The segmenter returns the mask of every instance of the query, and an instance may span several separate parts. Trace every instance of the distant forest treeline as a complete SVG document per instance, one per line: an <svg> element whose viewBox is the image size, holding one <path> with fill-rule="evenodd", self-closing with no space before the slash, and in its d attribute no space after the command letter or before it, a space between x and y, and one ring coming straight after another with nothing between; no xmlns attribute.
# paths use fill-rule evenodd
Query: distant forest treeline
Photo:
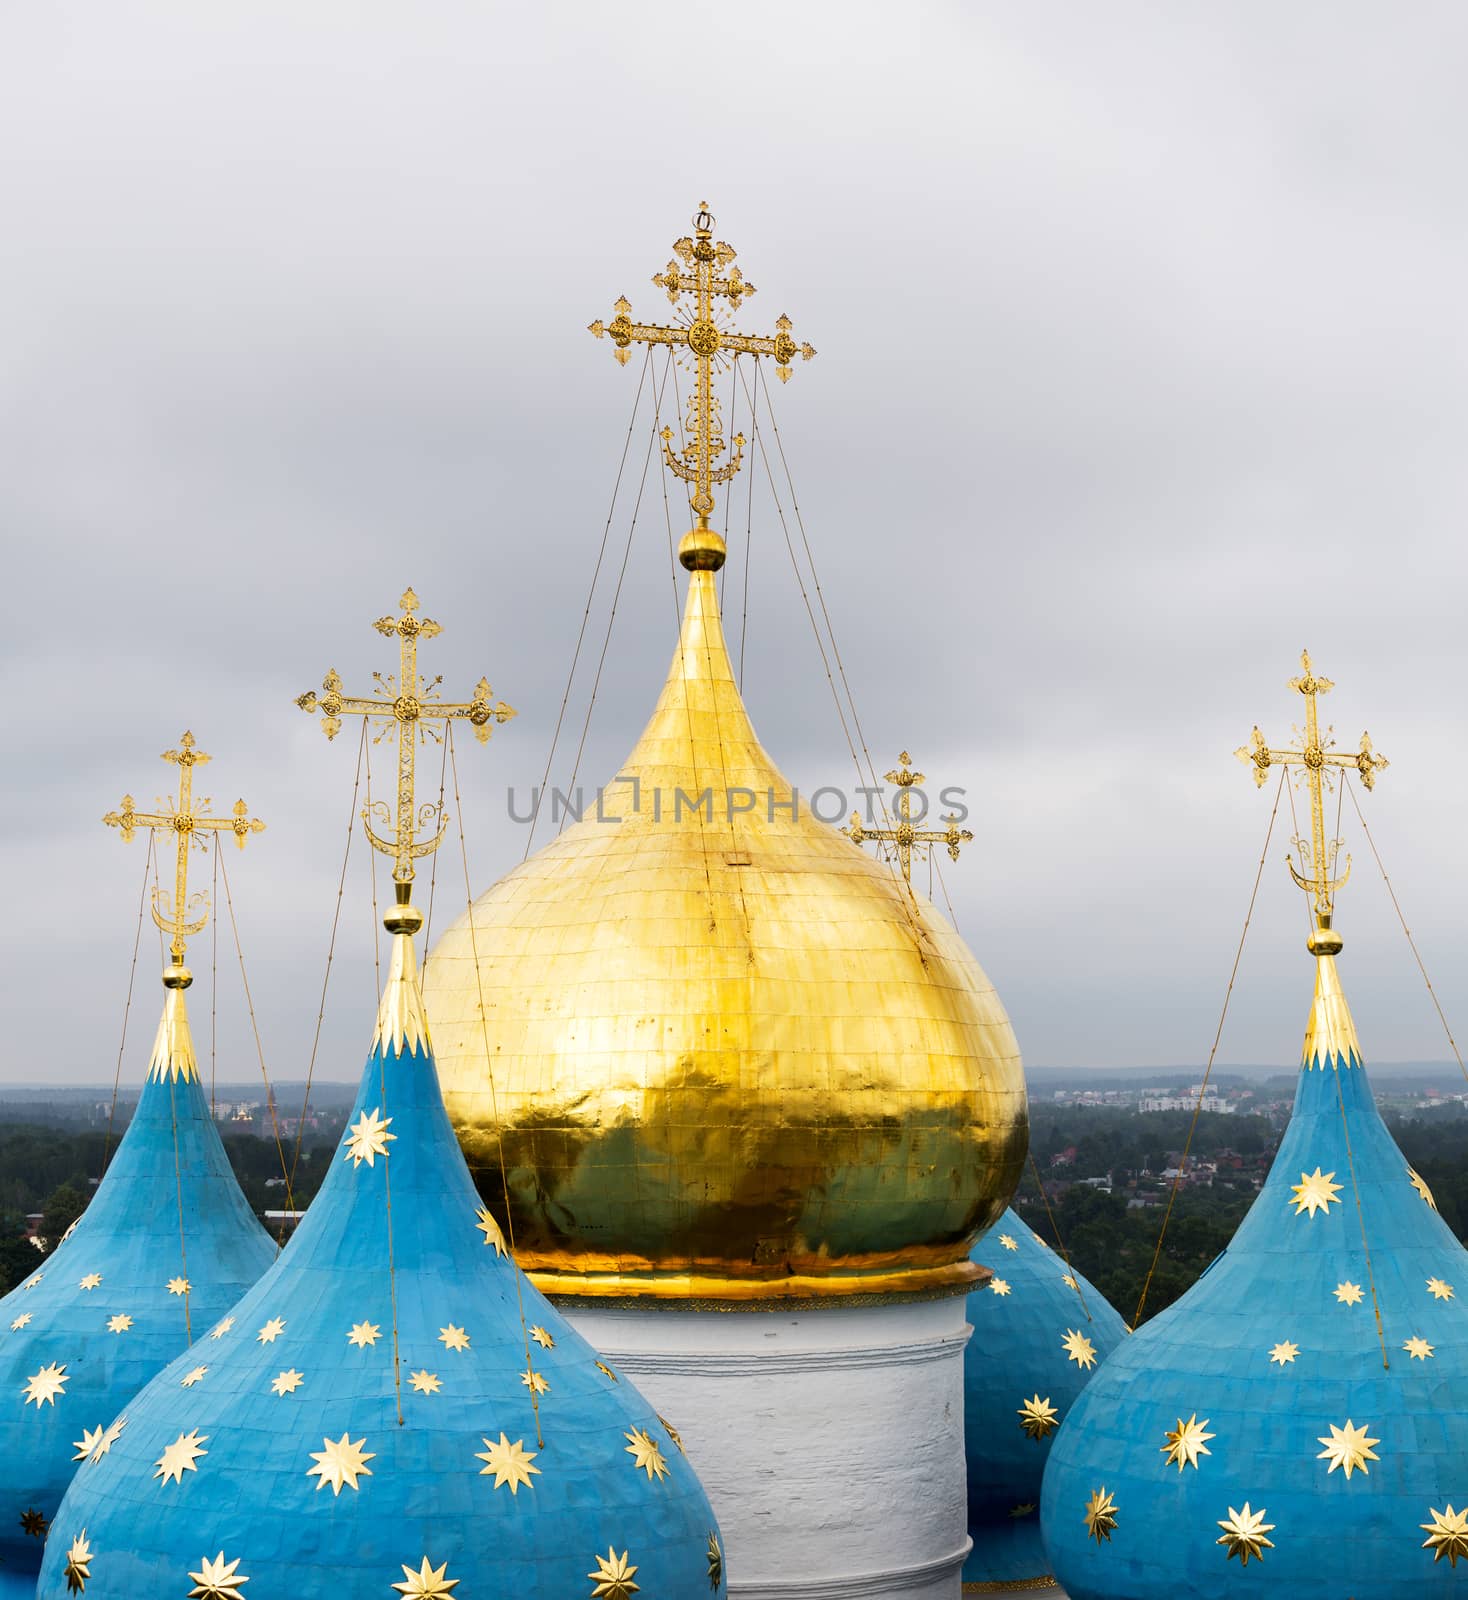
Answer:
<svg viewBox="0 0 1468 1600"><path fill-rule="evenodd" d="M1172 1181L1163 1177L1184 1147L1192 1115L1186 1112L1143 1112L1122 1108L1040 1104L1032 1107L1031 1156L1013 1205L1026 1222L1052 1246L1063 1245L1071 1261L1131 1323L1152 1262ZM1266 1176L1282 1127L1264 1115L1202 1113L1193 1138L1189 1166L1217 1163L1224 1151L1242 1159L1237 1167L1222 1162L1210 1182L1187 1182L1180 1186L1141 1318L1149 1319L1184 1293L1228 1243L1257 1194L1257 1185ZM1468 1114L1451 1107L1433 1111L1427 1118L1404 1118L1388 1110L1384 1117L1407 1161L1429 1184L1443 1218L1461 1241L1468 1232ZM1112 1192L1088 1185L1086 1180L1106 1180ZM1045 1180L1046 1199L1036 1183L1036 1168ZM1075 1155L1058 1166L1052 1163L1072 1150Z"/></svg>
<svg viewBox="0 0 1468 1600"><path fill-rule="evenodd" d="M1063 1244L1072 1262L1131 1322L1155 1248L1171 1181L1163 1177L1186 1141L1190 1114L1039 1102L1032 1108L1031 1157L1013 1204L1028 1224L1054 1247ZM1206 1181L1181 1186L1147 1299L1144 1316L1153 1316L1185 1291L1228 1242L1256 1195L1281 1131L1268 1115L1204 1113L1198 1120L1189 1163L1217 1165ZM57 1240L83 1208L116 1141L103 1132L53 1128L28 1122L0 1122L0 1293L7 1292L35 1267L39 1252L25 1235L26 1216L42 1213L41 1236ZM1434 1191L1441 1215L1461 1240L1468 1231L1468 1113L1449 1107L1416 1119L1386 1116L1405 1157ZM243 1191L257 1214L286 1208L279 1155L273 1138L225 1132L223 1143ZM303 1148L291 1195L297 1208L307 1205L323 1179L341 1131L324 1125ZM1037 1170L1045 1180L1044 1198L1036 1181ZM1098 1179L1111 1190L1086 1183Z"/></svg>

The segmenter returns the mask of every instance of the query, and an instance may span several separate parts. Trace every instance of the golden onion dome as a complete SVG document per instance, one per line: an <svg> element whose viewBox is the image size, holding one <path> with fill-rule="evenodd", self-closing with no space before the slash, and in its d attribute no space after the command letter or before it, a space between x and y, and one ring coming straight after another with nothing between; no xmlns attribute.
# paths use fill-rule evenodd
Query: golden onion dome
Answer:
<svg viewBox="0 0 1468 1600"><path fill-rule="evenodd" d="M800 804L755 735L730 668L714 585L723 542L704 531L683 542L690 586L677 650L653 717L601 803L604 819L588 814L478 899L433 948L424 979L444 1094L465 1152L491 1205L509 1225L519 1263L549 1293L743 1301L933 1290L970 1282L969 1245L1003 1210L1017 1182L1028 1130L1018 1043L996 992L954 928L898 875Z"/></svg>

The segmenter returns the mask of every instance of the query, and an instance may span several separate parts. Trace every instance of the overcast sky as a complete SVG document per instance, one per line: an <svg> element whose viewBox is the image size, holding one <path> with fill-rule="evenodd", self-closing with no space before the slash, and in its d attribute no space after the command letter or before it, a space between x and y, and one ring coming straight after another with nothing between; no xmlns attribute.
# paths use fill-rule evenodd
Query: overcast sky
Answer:
<svg viewBox="0 0 1468 1600"><path fill-rule="evenodd" d="M145 856L98 822L127 790L149 803L171 776L157 757L188 726L216 759L199 780L222 812L242 794L270 830L226 862L271 1073L297 1079L309 1058L356 763L352 732L330 746L291 702L332 664L358 684L392 652L368 627L411 581L445 630L431 657L457 697L485 672L520 718L459 758L475 892L520 860L525 836L504 803L544 767L638 382L584 331L622 292L649 318L669 309L650 281L704 197L760 292L737 320L761 332L784 310L820 353L774 396L783 440L856 703L880 771L906 746L935 782L969 788L976 841L947 875L960 925L1006 1002L1033 1065L1200 1063L1211 1041L1271 809L1232 754L1256 721L1285 741L1301 702L1285 687L1304 645L1339 686L1324 704L1346 745L1366 727L1393 764L1363 804L1449 1015L1468 1031L1468 831L1462 827L1468 258L1462 181L1464 10L1447 4L616 5L49 2L0 10L0 513L6 568L4 1081L111 1081ZM745 693L765 744L802 788L854 777L767 487L735 500L730 574L750 569ZM581 772L610 777L651 709L675 635L661 485L650 479ZM1447 1058L1449 1051L1348 804L1356 879L1340 898L1344 973L1368 1059ZM1293 1062L1312 978L1278 827L1219 1060ZM350 869L319 1073L356 1076L375 1005L369 891L360 843ZM220 1077L258 1075L225 920L218 1007ZM124 1081L142 1074L158 997L153 930L144 941ZM209 935L193 950L195 1031L209 1041ZM606 579L593 597L588 650L599 650L612 600ZM463 904L463 869L445 852L439 891ZM631 516L625 499L611 524L615 567ZM582 673L567 718L579 732L590 684Z"/></svg>

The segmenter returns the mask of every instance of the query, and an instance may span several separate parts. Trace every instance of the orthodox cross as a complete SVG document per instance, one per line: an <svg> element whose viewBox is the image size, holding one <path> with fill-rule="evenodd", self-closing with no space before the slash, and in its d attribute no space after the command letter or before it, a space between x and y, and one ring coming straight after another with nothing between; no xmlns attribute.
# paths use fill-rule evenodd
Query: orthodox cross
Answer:
<svg viewBox="0 0 1468 1600"><path fill-rule="evenodd" d="M1327 726L1322 733L1318 718L1318 697L1334 688L1333 681L1314 675L1308 650L1301 655L1302 676L1290 680L1290 686L1305 698L1306 720L1303 734L1295 729L1300 748L1272 749L1256 724L1249 743L1236 751L1237 757L1251 766L1256 785L1262 787L1272 766L1303 769L1311 800L1311 840L1294 840L1309 874L1298 871L1292 859L1287 863L1296 885L1313 896L1317 921L1322 928L1329 929L1334 891L1349 881L1350 857L1341 876L1334 876L1341 840L1327 840L1324 797L1333 784L1333 769L1356 769L1366 790L1372 790L1377 773L1388 766L1388 760L1374 752L1369 734L1363 732L1359 749L1353 753L1333 751L1333 729Z"/></svg>
<svg viewBox="0 0 1468 1600"><path fill-rule="evenodd" d="M859 813L854 812L849 828L843 831L859 845L868 840L877 840L895 843L904 879L910 884L912 847L914 843L945 842L951 859L959 859L960 844L973 841L971 831L959 828L955 817L951 815L943 819L946 825L943 830L924 830L913 827L910 815L911 794L913 789L925 783L925 775L912 769L908 751L900 754L900 766L885 775L886 781L899 788L897 804L898 822L894 829L881 830L864 827Z"/></svg>
<svg viewBox="0 0 1468 1600"><path fill-rule="evenodd" d="M807 361L817 353L809 343L797 345L790 333L792 324L784 314L777 319L773 336L746 335L727 327L728 308L735 309L756 290L733 265L736 250L713 237L715 219L704 204L693 218L694 237L676 240L667 269L652 279L674 306L689 296L677 313L680 320L672 326L642 324L631 320L631 304L624 296L616 301L611 322L595 321L588 327L595 337L610 336L618 362L626 365L633 343L668 346L691 354L696 380L688 401L686 427L688 442L679 452L672 448L672 428L662 429L665 462L674 475L694 486L689 503L703 529L714 507L712 486L730 481L741 467L744 435L734 435L732 457L721 465L717 461L726 449L720 403L713 391L714 367L724 368L730 353L773 357L782 383L790 378L792 361L797 354Z"/></svg>
<svg viewBox="0 0 1468 1600"><path fill-rule="evenodd" d="M397 813L381 800L363 810L364 832L374 849L394 858L393 880L402 890L415 876L413 861L437 850L447 826L441 803L416 804L415 792L415 751L418 743L442 738L434 722L464 719L471 724L480 743L489 739L493 723L505 723L517 713L503 702L492 703L489 680L481 678L469 703L449 703L437 698L441 675L426 680L417 672L418 641L433 638L442 631L437 621L416 615L419 603L411 587L400 598L401 615L381 617L371 625L384 637L399 637L400 663L398 676L374 672L376 686L373 697L346 696L340 675L333 669L326 674L321 695L311 691L297 698L297 705L306 712L322 712L322 728L329 740L340 731L342 715L358 715L374 720L380 729L372 742L379 743L396 728L398 739ZM393 833L391 839L378 833L372 826L374 817ZM434 826L432 838L418 839L418 831Z"/></svg>
<svg viewBox="0 0 1468 1600"><path fill-rule="evenodd" d="M192 732L184 731L179 749L165 751L160 758L179 767L179 791L176 799L159 800L159 813L138 812L132 795L124 795L120 811L107 813L102 820L106 825L119 828L124 841L130 841L137 826L173 832L176 840L175 884L170 904L167 893L155 887L151 915L160 929L171 935L171 952L175 965L182 967L187 939L201 931L208 921L208 895L201 890L190 899L187 888L190 843L207 851L211 835L232 831L238 847L243 850L247 834L263 832L266 824L249 816L245 800L238 800L230 817L209 816L210 799L193 797L193 769L212 758L196 746Z"/></svg>

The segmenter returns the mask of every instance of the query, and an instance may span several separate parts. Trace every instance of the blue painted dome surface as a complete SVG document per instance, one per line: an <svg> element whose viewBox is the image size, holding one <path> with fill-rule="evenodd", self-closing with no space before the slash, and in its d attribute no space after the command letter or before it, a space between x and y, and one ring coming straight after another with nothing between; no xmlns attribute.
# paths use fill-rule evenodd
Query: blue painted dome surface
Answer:
<svg viewBox="0 0 1468 1600"><path fill-rule="evenodd" d="M269 1265L277 1249L251 1213L228 1164L198 1075L182 990L171 989L136 1113L89 1205L62 1244L0 1306L0 1571L34 1585L44 1549L40 1530L54 1518L79 1462L109 1444L109 1427L142 1387L225 1312Z"/></svg>
<svg viewBox="0 0 1468 1600"><path fill-rule="evenodd" d="M493 1218L482 1208L443 1107L408 936L398 934L375 1040L341 1149L293 1241L250 1293L129 1407L128 1425L108 1455L79 1473L57 1518L37 1594L65 1597L69 1547L83 1535L90 1555L86 1600L132 1600L143 1594L233 1596L306 1600L405 1595L471 1600L626 1600L723 1595L722 1543L710 1505L671 1427L581 1339L515 1267Z"/></svg>
<svg viewBox="0 0 1468 1600"><path fill-rule="evenodd" d="M1318 957L1316 991L1292 1120L1260 1195L1230 1245L1186 1295L1118 1347L1085 1390L1056 1437L1043 1484L1042 1528L1055 1573L1075 1600L1256 1593L1380 1600L1443 1593L1468 1581L1468 1256L1436 1212L1426 1186L1408 1166L1376 1110L1332 956Z"/></svg>
<svg viewBox="0 0 1468 1600"><path fill-rule="evenodd" d="M985 1586L972 1592L1042 1578L1049 1570L1040 1534L1039 1506L1042 1476L1059 1421L1064 1419L1097 1366L1125 1336L1124 1320L1084 1277L1074 1272L1010 1209L974 1247L970 1258L995 1274L987 1286L968 1295L968 1319L974 1331L965 1351L964 1401L970 1535L974 1545L963 1571L964 1584Z"/></svg>

